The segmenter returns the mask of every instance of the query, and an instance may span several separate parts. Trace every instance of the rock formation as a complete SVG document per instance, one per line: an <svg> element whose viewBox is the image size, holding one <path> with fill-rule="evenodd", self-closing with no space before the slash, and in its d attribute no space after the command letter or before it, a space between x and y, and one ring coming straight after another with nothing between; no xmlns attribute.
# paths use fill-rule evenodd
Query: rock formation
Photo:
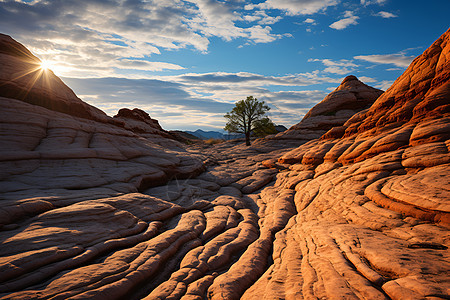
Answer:
<svg viewBox="0 0 450 300"><path fill-rule="evenodd" d="M255 142L251 147L227 142L206 149L188 148L161 135L138 132L116 120L98 121L51 110L12 98L0 97L2 130L1 194L0 299L54 298L63 299L305 299L447 299L450 295L450 263L449 244L450 210L449 170L450 94L449 81L450 29L415 61L385 94L377 99L370 108L339 120L339 130L316 126L318 138L296 147L286 139L268 139ZM323 100L338 111L344 111L349 107L332 102L333 95ZM317 105L304 121L323 115L321 105ZM355 77L347 77L340 87L356 83ZM366 105L374 99L354 96Z"/></svg>
<svg viewBox="0 0 450 300"><path fill-rule="evenodd" d="M301 122L293 126L286 131L278 134L273 138L278 139L295 139L307 141L319 138L330 129L333 129L335 133L345 131L341 126L351 117L356 113L369 108L373 103L384 91L368 86L360 81L354 75L348 75L335 90L328 95L319 103L312 108L304 117Z"/></svg>
<svg viewBox="0 0 450 300"><path fill-rule="evenodd" d="M7 35L0 34L0 64L2 67L0 74L0 97L16 99L35 105L59 112L67 113L77 117L106 122L107 118L106 114L100 110L84 102L75 95L73 91L69 88L50 70L45 70L41 68L41 63L30 51Z"/></svg>
<svg viewBox="0 0 450 300"><path fill-rule="evenodd" d="M126 120L124 127L127 129L141 133L148 132L157 132L164 131L157 120L151 118L148 113L142 110L135 108L132 110L125 108L121 108L118 112L114 119L119 120ZM130 120L136 121L140 122L136 124L129 124ZM142 122L148 126L144 127L142 126Z"/></svg>
<svg viewBox="0 0 450 300"><path fill-rule="evenodd" d="M114 119L107 116L101 111L83 102L58 78L50 71L39 70L40 61L21 45L7 36L1 36L0 59L2 66L0 74L0 96L1 146L0 152L2 201L0 225L14 224L25 217L33 216L51 209L77 202L79 197L98 194L104 196L138 191L153 186L163 184L176 175L180 178L192 176L201 172L204 168L202 162L189 155L179 142L165 138L169 134L157 126L148 126L140 136L127 128L137 128L137 121L131 125L120 118Z"/></svg>

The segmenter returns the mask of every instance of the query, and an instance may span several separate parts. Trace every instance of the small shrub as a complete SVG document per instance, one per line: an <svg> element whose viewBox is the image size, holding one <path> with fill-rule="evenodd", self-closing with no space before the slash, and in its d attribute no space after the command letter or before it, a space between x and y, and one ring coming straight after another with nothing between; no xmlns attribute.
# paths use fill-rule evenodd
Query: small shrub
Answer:
<svg viewBox="0 0 450 300"><path fill-rule="evenodd" d="M224 140L223 139L219 139L211 138L204 141L204 142L209 145L219 144L224 142Z"/></svg>

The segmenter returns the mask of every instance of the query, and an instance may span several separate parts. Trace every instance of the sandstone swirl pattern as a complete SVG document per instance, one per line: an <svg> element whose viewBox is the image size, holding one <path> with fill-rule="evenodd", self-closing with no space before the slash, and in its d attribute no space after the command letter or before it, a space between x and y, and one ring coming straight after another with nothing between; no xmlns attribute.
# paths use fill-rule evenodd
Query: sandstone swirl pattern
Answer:
<svg viewBox="0 0 450 300"><path fill-rule="evenodd" d="M140 110L125 111L113 119L82 102L51 73L47 80L54 85L44 84L31 89L33 97L22 96L29 81L9 72L23 72L37 61L10 37L2 36L1 62L6 66L0 77L1 165L0 298L6 299L263 299L447 299L450 294L449 228L450 224L450 139L450 30L420 55L392 87L377 99L379 92L371 89L367 97L337 97L332 103L363 101L353 116L343 104L328 111L319 105L288 134L257 141L250 147L227 143L204 149L184 147ZM314 136L300 138L301 130L315 131L310 119L315 116L320 124L333 123L331 127L321 125L316 128L319 139ZM336 91L350 90L349 83L361 86L354 77L347 77ZM76 114L50 103L76 104ZM54 95L49 103L38 95ZM333 92L324 102L334 98Z"/></svg>

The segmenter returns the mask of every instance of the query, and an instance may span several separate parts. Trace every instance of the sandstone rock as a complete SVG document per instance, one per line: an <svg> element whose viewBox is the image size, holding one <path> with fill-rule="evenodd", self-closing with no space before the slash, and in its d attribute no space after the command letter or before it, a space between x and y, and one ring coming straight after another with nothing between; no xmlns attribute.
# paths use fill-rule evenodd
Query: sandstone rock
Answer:
<svg viewBox="0 0 450 300"><path fill-rule="evenodd" d="M348 136L370 130L375 131L381 131L390 124L397 126L409 122L417 123L429 119L438 120L450 112L449 98L450 88L450 75L449 66L450 62L448 58L450 46L449 40L450 30L448 30L421 55L416 58L407 69L382 96L377 99L367 112L362 115L359 119L344 125L347 127L345 135ZM447 130L447 135L442 136L442 141L449 138Z"/></svg>
<svg viewBox="0 0 450 300"><path fill-rule="evenodd" d="M275 139L291 139L310 140L319 138L333 128L333 132L328 136L340 138L343 134L342 129L336 129L341 126L351 117L356 113L369 107L383 92L383 91L368 86L360 81L354 75L348 75L342 82L333 92L328 95L319 103L312 108L304 117L301 122L293 126L288 130L276 135Z"/></svg>
<svg viewBox="0 0 450 300"><path fill-rule="evenodd" d="M0 64L2 67L0 74L0 97L16 99L35 105L41 106L51 110L66 113L75 116L105 122L109 121L106 114L100 110L84 102L75 95L73 91L69 88L51 71L42 69L40 60L33 55L30 51L7 35L0 34Z"/></svg>
<svg viewBox="0 0 450 300"><path fill-rule="evenodd" d="M160 136L169 139L175 139L173 135L167 131L162 128L157 120L151 118L148 113L135 107L132 111L131 109L123 108L118 111L118 113L112 118L116 121L120 122L124 128L134 132L148 139L150 139L155 136ZM165 141L166 145L169 142Z"/></svg>
<svg viewBox="0 0 450 300"><path fill-rule="evenodd" d="M448 254L443 252L448 248L448 229L450 225L447 203L450 198L448 187L449 160L448 149L448 113L445 109L450 99L446 77L450 68L447 58L450 49L447 45L450 35L449 30L428 50L414 61L411 66L368 110L355 115L345 125L347 138L333 140L334 134L330 132L325 140L309 142L285 154L278 161L293 164L288 173L278 178L276 186L291 188L290 180L296 184L294 197L297 213L277 235L274 241L274 263L258 281L244 294L244 298L275 298L326 297L383 299L387 296L393 299L420 298L435 295L443 298L448 297L450 287L443 274L449 273ZM306 176L301 181L293 179L314 166L314 177ZM420 249L417 253L409 249Z"/></svg>
<svg viewBox="0 0 450 300"><path fill-rule="evenodd" d="M441 104L450 99L446 91L449 53L447 32L432 48L406 71L413 85L400 80L389 89L398 119L374 118L378 111L390 106L385 103L357 113L338 129L316 140L259 139L250 148L230 141L207 148L196 146L188 148L160 134L162 130L141 111L127 111L121 120L102 122L54 111L15 99L1 98L0 120L2 124L1 178L0 235L0 299L51 299L268 299L444 299L449 297L450 247L449 177L450 165L448 126L450 117ZM343 102L334 96L327 99L327 106L340 108ZM307 121L324 112L319 104L308 116ZM349 76L341 85L343 90L357 81ZM311 128L310 137L324 134L323 128ZM205 171L202 161L215 161Z"/></svg>
<svg viewBox="0 0 450 300"><path fill-rule="evenodd" d="M2 225L14 224L24 218L77 202L76 197L70 201L63 200L70 190L107 189L107 193L103 196L146 189L151 186L163 184L175 176L179 178L193 176L203 171L203 164L181 148L179 143L167 138L169 136L155 122L149 121L143 111L133 112L141 118L140 122L148 127L139 135L125 128L122 123L106 116L103 112L83 102L58 78L50 71L43 71L38 68L39 60L21 45L9 37L1 34L0 39L1 46L0 60L3 67L0 72L0 94L10 98L0 97L0 119L2 128L0 157L0 174L2 191L5 195L2 207L4 218L0 221ZM32 199L22 202L21 195L33 189ZM45 198L48 189L52 189L53 199ZM22 91L31 91L24 99Z"/></svg>

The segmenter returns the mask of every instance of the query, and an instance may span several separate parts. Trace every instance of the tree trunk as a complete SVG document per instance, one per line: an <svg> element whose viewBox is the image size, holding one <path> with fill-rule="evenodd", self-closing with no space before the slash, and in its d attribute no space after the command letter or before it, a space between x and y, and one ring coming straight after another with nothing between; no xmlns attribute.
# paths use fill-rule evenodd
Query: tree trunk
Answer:
<svg viewBox="0 0 450 300"><path fill-rule="evenodd" d="M251 130L252 132L251 127L252 119L250 115L248 118L248 123L246 124L246 128L247 127L245 132L246 146L250 146L251 143L250 142Z"/></svg>
<svg viewBox="0 0 450 300"><path fill-rule="evenodd" d="M246 146L250 146L250 133L248 130L245 134L245 136Z"/></svg>

